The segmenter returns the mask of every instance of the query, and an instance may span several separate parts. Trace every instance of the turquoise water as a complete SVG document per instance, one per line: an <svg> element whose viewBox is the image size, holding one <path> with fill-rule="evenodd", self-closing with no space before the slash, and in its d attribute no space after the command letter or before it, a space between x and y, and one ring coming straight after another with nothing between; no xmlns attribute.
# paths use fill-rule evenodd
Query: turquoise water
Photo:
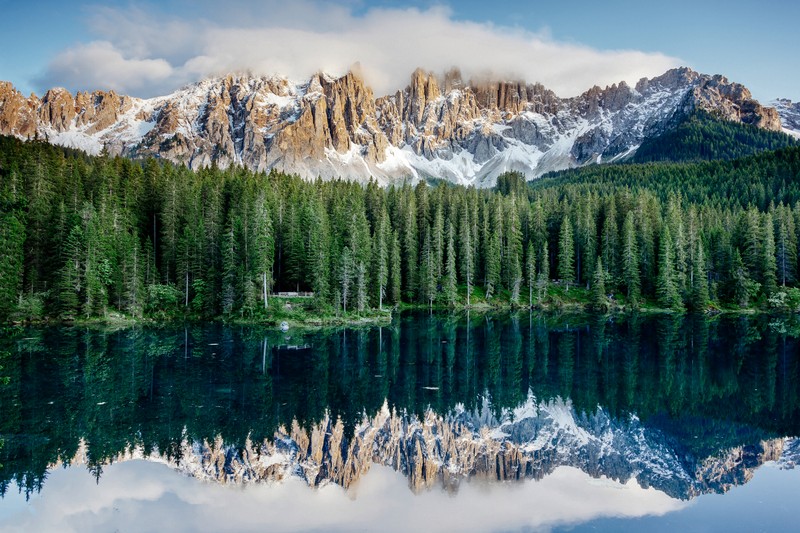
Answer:
<svg viewBox="0 0 800 533"><path fill-rule="evenodd" d="M800 358L796 323L790 319L762 317L691 317L613 318L586 316L545 316L526 314L404 314L388 327L280 333L276 329L213 324L124 329L48 328L12 332L0 341L3 372L11 381L0 388L0 464L0 529L93 530L125 525L122 530L189 530L221 528L211 517L224 501L229 530L257 529L267 523L275 530L404 530L410 528L476 530L574 529L703 531L790 528L794 518L787 496L800 489L798 475L791 469L800 451ZM152 524L146 518L183 512L183 519ZM294 520L283 521L284 512L268 512L272 505L296 510ZM98 494L116 494L107 504ZM390 520L369 519L379 511ZM89 512L86 502L101 502Z"/></svg>

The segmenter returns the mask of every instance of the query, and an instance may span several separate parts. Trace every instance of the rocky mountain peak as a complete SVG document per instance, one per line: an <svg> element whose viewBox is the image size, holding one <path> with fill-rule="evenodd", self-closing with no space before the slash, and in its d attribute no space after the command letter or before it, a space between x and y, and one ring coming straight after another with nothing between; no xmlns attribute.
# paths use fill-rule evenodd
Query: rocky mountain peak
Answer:
<svg viewBox="0 0 800 533"><path fill-rule="evenodd" d="M447 94L454 90L462 90L465 86L461 71L458 67L453 67L444 74L444 93Z"/></svg>
<svg viewBox="0 0 800 533"><path fill-rule="evenodd" d="M13 135L23 138L32 138L37 134L38 124L36 113L40 103L39 99L33 93L28 99L9 82L0 82L0 132L7 135Z"/></svg>
<svg viewBox="0 0 800 533"><path fill-rule="evenodd" d="M42 98L22 96L9 82L0 83L0 132L24 138L39 137L97 154L101 151L129 156L155 155L196 168L216 164L221 167L238 164L257 170L277 169L307 177L392 180L437 178L482 186L491 185L498 174L515 169L533 178L545 172L596 162L612 161L633 152L644 138L664 131L675 114L703 109L725 119L778 131L782 126L777 110L759 104L745 87L720 76L707 76L686 68L673 69L656 78L640 80L633 89L625 81L603 88L595 86L577 97L562 99L541 85L519 80L480 78L465 80L457 67L438 75L420 68L411 73L409 85L393 94L376 98L355 67L341 77L318 73L300 84L281 77L240 73L204 80L162 97L143 100L108 91L82 92L73 95L60 87L47 91Z"/></svg>

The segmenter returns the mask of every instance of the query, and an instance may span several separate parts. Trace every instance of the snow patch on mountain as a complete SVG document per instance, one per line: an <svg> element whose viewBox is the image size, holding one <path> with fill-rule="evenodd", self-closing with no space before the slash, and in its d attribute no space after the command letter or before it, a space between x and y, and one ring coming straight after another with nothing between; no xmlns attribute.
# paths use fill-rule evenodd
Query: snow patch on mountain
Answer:
<svg viewBox="0 0 800 533"><path fill-rule="evenodd" d="M433 179L481 187L491 187L502 172L519 171L531 180L547 172L591 164L623 160L633 154L642 141L665 131L678 115L700 108L714 111L719 116L773 130L782 128L776 111L753 100L747 89L720 76L707 76L681 67L649 80L644 78L633 88L624 83L604 88L594 87L578 97L562 99L540 85L516 81L462 80L457 69L440 76L417 69L408 87L392 95L376 98L358 75L350 73L338 78L322 73L300 83L280 76L231 75L203 80L164 96L145 100L100 91L73 95L62 89L49 90L42 99L22 95L9 84L0 81L0 132L26 138L38 137L92 153L140 157L155 156L194 168L239 165L258 171L276 169L310 179L350 179L364 182L373 178L382 184ZM798 105L777 100L786 131L800 133Z"/></svg>
<svg viewBox="0 0 800 533"><path fill-rule="evenodd" d="M782 131L796 138L800 139L800 102L793 102L787 99L776 99L770 103L777 111L781 119L782 127Z"/></svg>

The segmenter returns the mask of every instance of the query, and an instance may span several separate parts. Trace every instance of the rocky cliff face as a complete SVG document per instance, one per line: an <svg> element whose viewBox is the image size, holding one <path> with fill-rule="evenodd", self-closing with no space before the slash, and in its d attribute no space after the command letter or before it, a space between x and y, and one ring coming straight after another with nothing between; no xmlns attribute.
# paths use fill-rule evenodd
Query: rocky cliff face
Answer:
<svg viewBox="0 0 800 533"><path fill-rule="evenodd" d="M521 81L464 80L457 68L442 75L415 70L406 89L377 99L357 74L351 72L338 79L319 73L306 82L294 83L284 78L240 75L209 79L163 97L144 100L102 91L72 95L63 89L51 89L41 98L24 96L7 83L0 83L0 133L26 138L37 137L92 153L108 152L128 156L156 155L197 169L215 163L219 166L242 165L255 170L277 169L307 177L391 180L436 178L481 186L491 186L499 173L516 169L531 178L548 171L618 159L633 152L645 137L660 134L677 114L703 108L725 119L780 131L781 121L776 110L759 104L745 87L719 76L706 76L682 67L652 79L642 79L633 88L623 82L603 89L596 86L576 98L562 99L542 86Z"/></svg>
<svg viewBox="0 0 800 533"><path fill-rule="evenodd" d="M642 487L653 487L675 498L688 499L704 493L721 493L750 480L756 468L765 462L779 460L785 447L787 452L782 463L786 468L795 466L797 439L778 439L735 448L707 458L690 458L672 447L660 432L645 427L634 416L625 421L614 420L602 408L591 414L580 414L564 401L538 402L531 396L527 403L496 418L487 402L479 412L468 413L461 408L442 416L429 410L423 417L390 411L387 407L373 417L364 417L351 436L347 436L342 421L327 418L307 429L294 422L291 428L281 428L273 438L259 442L248 441L242 450L227 446L220 439L215 442L184 442L177 459L164 457L157 452L145 458L140 450L133 450L116 460L143 458L165 462L178 470L200 479L223 483L273 482L295 475L314 487L332 482L347 488L353 484L375 464L386 465L406 475L411 490L418 491L437 486L456 491L461 482L473 478L502 481L543 478L561 466L575 467L596 478L603 476L623 482L635 478ZM84 462L84 449L72 464Z"/></svg>

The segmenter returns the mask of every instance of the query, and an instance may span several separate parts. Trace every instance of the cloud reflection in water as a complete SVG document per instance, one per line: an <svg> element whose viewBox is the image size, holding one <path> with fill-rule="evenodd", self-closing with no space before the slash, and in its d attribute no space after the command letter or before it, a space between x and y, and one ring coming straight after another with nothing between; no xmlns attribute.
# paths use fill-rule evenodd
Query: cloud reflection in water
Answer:
<svg viewBox="0 0 800 533"><path fill-rule="evenodd" d="M58 469L51 473L44 491L0 526L3 531L257 531L399 531L418 531L449 530L461 532L526 529L541 530L557 524L578 523L605 516L632 517L663 514L689 506L654 489L643 489L633 479L625 485L606 479L595 480L575 468L562 467L540 482L504 483L471 482L463 484L455 496L437 488L417 495L408 490L407 479L387 467L376 466L349 492L334 484L311 490L298 478L278 484L251 485L244 488L206 483L178 474L162 464L137 460L107 466L98 485L86 470L79 468ZM6 499L17 497L11 490Z"/></svg>

